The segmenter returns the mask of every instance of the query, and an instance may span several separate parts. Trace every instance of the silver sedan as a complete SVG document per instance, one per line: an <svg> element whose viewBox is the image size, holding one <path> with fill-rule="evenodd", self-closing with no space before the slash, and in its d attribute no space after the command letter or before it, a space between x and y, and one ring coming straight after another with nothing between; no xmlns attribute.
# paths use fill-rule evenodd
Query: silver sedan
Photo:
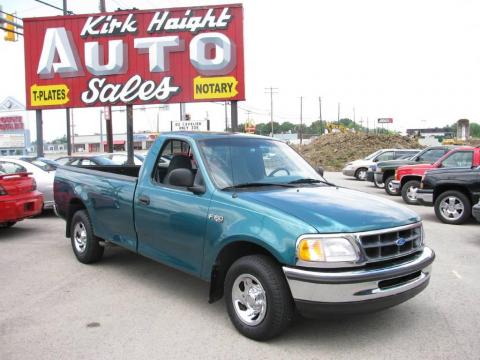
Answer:
<svg viewBox="0 0 480 360"><path fill-rule="evenodd" d="M43 167L41 163L36 164L13 158L5 157L0 157L0 172L9 174L12 173L27 172L32 173L37 185L37 190L44 194L44 204L43 209L51 209L54 207L53 186L55 171L48 167Z"/></svg>

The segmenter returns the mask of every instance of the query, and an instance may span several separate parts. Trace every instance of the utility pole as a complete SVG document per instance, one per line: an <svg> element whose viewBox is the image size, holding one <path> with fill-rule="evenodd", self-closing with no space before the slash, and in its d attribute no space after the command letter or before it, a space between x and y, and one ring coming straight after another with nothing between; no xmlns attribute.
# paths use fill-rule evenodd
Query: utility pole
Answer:
<svg viewBox="0 0 480 360"><path fill-rule="evenodd" d="M354 128L355 130L356 122L355 115L356 117L355 111L355 107L353 107L353 116Z"/></svg>
<svg viewBox="0 0 480 360"><path fill-rule="evenodd" d="M265 88L265 93L267 94L269 93L270 95L271 109L270 113L271 117L271 134L272 138L274 134L273 117L273 94L277 94L278 92L278 88L268 87L270 88Z"/></svg>
<svg viewBox="0 0 480 360"><path fill-rule="evenodd" d="M339 123L340 119L340 102L338 102L337 113L337 125L341 124Z"/></svg>
<svg viewBox="0 0 480 360"><path fill-rule="evenodd" d="M66 133L67 139L67 153L69 156L72 155L72 144L70 126L71 128L70 109L68 108L65 109L66 113L66 123L67 135ZM68 14L67 5L67 0L63 0L63 15L67 15Z"/></svg>
<svg viewBox="0 0 480 360"><path fill-rule="evenodd" d="M323 133L323 128L322 111L322 101L321 97L317 98L319 99L319 112L320 128L320 135L324 134Z"/></svg>
<svg viewBox="0 0 480 360"><path fill-rule="evenodd" d="M300 145L302 145L303 139L303 128L302 130L303 124L303 96L301 96L300 99L300 126L299 133Z"/></svg>
<svg viewBox="0 0 480 360"><path fill-rule="evenodd" d="M225 112L225 132L229 131L228 130L228 102L226 101L224 102Z"/></svg>
<svg viewBox="0 0 480 360"><path fill-rule="evenodd" d="M102 12L106 12L106 9L105 0L99 0L99 11Z"/></svg>

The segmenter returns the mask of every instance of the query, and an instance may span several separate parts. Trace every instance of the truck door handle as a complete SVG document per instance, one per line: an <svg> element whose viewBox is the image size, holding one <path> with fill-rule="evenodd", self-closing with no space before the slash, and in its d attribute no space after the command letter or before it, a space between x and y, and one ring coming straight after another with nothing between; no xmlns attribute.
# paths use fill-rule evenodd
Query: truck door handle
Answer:
<svg viewBox="0 0 480 360"><path fill-rule="evenodd" d="M145 205L149 205L150 203L150 199L149 197L144 195L140 195L138 199L141 204Z"/></svg>

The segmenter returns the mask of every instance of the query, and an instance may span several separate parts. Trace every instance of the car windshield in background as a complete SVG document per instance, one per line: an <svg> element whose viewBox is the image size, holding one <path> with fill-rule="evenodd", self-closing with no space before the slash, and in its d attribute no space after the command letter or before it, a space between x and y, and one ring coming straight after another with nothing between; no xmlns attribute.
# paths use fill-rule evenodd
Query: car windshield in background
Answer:
<svg viewBox="0 0 480 360"><path fill-rule="evenodd" d="M35 159L28 161L32 164L47 172L54 171L57 169L52 165L43 161L44 160Z"/></svg>
<svg viewBox="0 0 480 360"><path fill-rule="evenodd" d="M286 144L276 140L247 138L229 138L222 139L210 139L199 141L199 146L204 156L205 163L217 187L221 189L245 185L279 184L278 185L293 183L321 183L326 182L305 160Z"/></svg>

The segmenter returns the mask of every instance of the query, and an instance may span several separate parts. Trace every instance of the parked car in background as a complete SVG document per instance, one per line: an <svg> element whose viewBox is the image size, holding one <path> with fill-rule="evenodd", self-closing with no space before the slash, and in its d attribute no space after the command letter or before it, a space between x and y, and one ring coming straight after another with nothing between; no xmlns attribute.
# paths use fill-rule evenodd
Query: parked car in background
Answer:
<svg viewBox="0 0 480 360"><path fill-rule="evenodd" d="M394 190L400 192L404 201L408 204L417 205L418 201L416 197L417 191L420 185L422 177L426 171L441 168L464 168L469 169L480 165L480 147L459 147L451 150L441 158L432 164L421 164L401 166L395 171L395 180L391 181L391 184Z"/></svg>
<svg viewBox="0 0 480 360"><path fill-rule="evenodd" d="M102 155L106 158L110 160L116 165L123 165L127 164L128 157L127 153L121 152L113 152L115 153L110 153ZM142 164L145 159L146 158L142 155L134 153L134 165L142 165Z"/></svg>
<svg viewBox="0 0 480 360"><path fill-rule="evenodd" d="M375 187L380 188L384 188L384 183L375 181L374 174L378 167L377 163L372 164L374 165L370 165L366 175L366 181L374 183ZM393 161L408 160L414 157L417 154L411 155L413 154L408 154L401 156L395 160L389 160L381 163L383 163Z"/></svg>
<svg viewBox="0 0 480 360"><path fill-rule="evenodd" d="M210 303L225 297L227 312L234 326L241 334L256 340L265 340L277 336L288 327L296 311L311 317L334 313L345 314L383 309L403 302L423 291L429 283L434 252L425 246L421 219L416 213L399 204L364 193L336 186L328 182L288 145L275 139L253 135L218 133L172 132L161 135L153 145L142 166L61 167L57 171L55 182L55 199L58 214L66 220L66 234L70 239L74 256L82 263L96 262L102 258L105 242L110 242L210 282Z"/></svg>
<svg viewBox="0 0 480 360"><path fill-rule="evenodd" d="M378 187L384 187L388 195L400 195L400 192L392 187L391 181L395 180L395 171L401 166L417 164L432 164L453 148L450 146L432 146L418 152L408 159L401 159L377 162L376 164L372 165L372 169L367 176L367 180L373 182Z"/></svg>
<svg viewBox="0 0 480 360"><path fill-rule="evenodd" d="M370 166L377 162L397 159L403 156L410 154L414 154L421 150L418 149L381 149L369 155L363 159L353 161L346 164L342 171L343 175L351 177L355 177L358 180L364 181L366 178L367 172Z"/></svg>
<svg viewBox="0 0 480 360"><path fill-rule="evenodd" d="M0 160L0 170L5 174L15 174L25 172L31 173L36 182L38 190L43 194L43 209L53 209L54 205L53 192L53 185L55 173L53 169L46 170L40 166L34 164L17 158L1 157Z"/></svg>
<svg viewBox="0 0 480 360"><path fill-rule="evenodd" d="M480 166L474 169L468 168L443 168L427 171L423 177L420 186L417 192L417 201L423 205L434 205L435 213L438 219L445 223L452 224L461 224L467 221L472 216L472 206L478 202L480 198Z"/></svg>
<svg viewBox="0 0 480 360"><path fill-rule="evenodd" d="M63 166L92 166L99 165L103 166L110 165L117 165L113 161L103 155L80 155L76 156L68 156L57 158L55 161Z"/></svg>
<svg viewBox="0 0 480 360"><path fill-rule="evenodd" d="M43 201L43 196L36 188L36 183L31 174L23 171L16 173L6 173L0 161L0 228L12 227L17 222L29 217L37 215L42 211Z"/></svg>
<svg viewBox="0 0 480 360"><path fill-rule="evenodd" d="M58 167L60 164L55 161L56 160L49 159L42 157L38 157L22 156L24 157L19 157L19 159L30 163L46 171L55 171Z"/></svg>

